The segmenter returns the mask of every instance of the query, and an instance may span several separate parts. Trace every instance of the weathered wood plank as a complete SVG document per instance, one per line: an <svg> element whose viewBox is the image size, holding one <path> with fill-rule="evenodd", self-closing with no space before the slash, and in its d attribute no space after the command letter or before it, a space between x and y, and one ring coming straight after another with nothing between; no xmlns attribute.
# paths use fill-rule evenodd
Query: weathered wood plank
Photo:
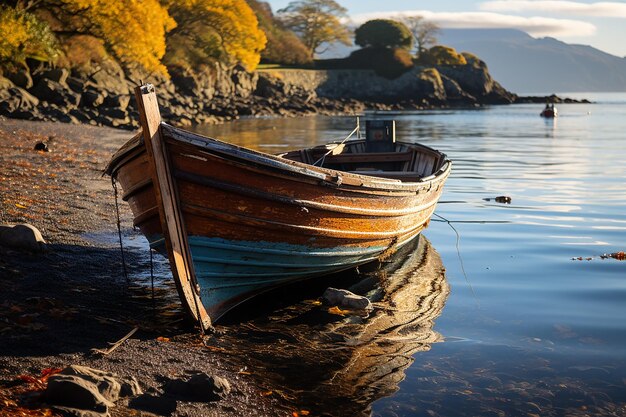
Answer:
<svg viewBox="0 0 626 417"><path fill-rule="evenodd" d="M364 153L362 154L346 154L330 155L325 158L325 164L336 163L350 163L373 162L395 162L410 161L413 155L412 151L400 153L396 152Z"/></svg>
<svg viewBox="0 0 626 417"><path fill-rule="evenodd" d="M163 138L160 131L161 119L155 92L153 85L147 85L136 87L135 92L146 149L160 217L163 233L165 237L169 259L176 284L186 308L201 326L205 330L211 328L211 321L198 295L199 290L195 280L192 260L188 244L181 210L178 204L176 185L171 172L169 159Z"/></svg>

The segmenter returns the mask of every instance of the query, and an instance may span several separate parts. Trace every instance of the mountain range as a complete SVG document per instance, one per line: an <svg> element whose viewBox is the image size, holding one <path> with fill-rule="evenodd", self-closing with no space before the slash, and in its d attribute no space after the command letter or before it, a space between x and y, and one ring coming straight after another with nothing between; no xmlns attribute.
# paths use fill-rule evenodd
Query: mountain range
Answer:
<svg viewBox="0 0 626 417"><path fill-rule="evenodd" d="M513 29L443 29L438 35L438 44L454 47L458 52L469 52L477 56L486 63L493 78L509 91L519 94L545 94L569 92L626 92L626 58L615 56L586 45L568 44L553 38L534 38L522 31ZM334 44L321 58L335 58L347 56L357 48Z"/></svg>
<svg viewBox="0 0 626 417"><path fill-rule="evenodd" d="M437 37L440 44L451 46L461 52L471 52L487 63L491 75L506 88L516 93L599 92L626 92L626 58L621 58L586 45L568 44L553 38L534 38L522 31L510 29L446 29Z"/></svg>

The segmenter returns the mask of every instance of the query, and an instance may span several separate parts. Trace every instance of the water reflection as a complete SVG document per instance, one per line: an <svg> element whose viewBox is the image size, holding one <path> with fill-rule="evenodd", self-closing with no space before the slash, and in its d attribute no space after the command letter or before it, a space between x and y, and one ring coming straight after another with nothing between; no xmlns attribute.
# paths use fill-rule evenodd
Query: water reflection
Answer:
<svg viewBox="0 0 626 417"><path fill-rule="evenodd" d="M257 118L243 119L220 125L202 125L192 128L198 133L229 142L241 146L270 153L278 153L288 149L311 147L323 143L342 140L356 127L356 117L303 117L301 118Z"/></svg>
<svg viewBox="0 0 626 417"><path fill-rule="evenodd" d="M431 344L443 341L442 335L433 330L434 321L441 313L449 293L449 289L441 259L426 238L422 237L413 244L390 258L380 269L359 274L359 280L348 288L355 293L367 296L375 304L375 310L367 317L351 315L345 317L329 314L328 307L306 301L282 308L265 317L226 327L218 342L223 347L245 353L248 370L268 391L279 395L295 408L308 410L313 415L353 416L368 415L372 402L396 392L399 384L405 377L405 370L414 362L413 355L417 352L430 350Z"/></svg>

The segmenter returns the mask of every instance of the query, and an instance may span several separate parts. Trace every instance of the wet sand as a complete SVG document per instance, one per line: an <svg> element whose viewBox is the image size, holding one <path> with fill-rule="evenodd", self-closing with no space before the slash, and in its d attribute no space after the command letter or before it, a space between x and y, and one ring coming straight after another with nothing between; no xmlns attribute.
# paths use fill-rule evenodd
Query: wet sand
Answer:
<svg viewBox="0 0 626 417"><path fill-rule="evenodd" d="M150 281L150 257L147 249L135 246L124 249L129 280L124 277L117 235L115 200L110 178L102 176L102 171L114 151L130 137L131 133L108 128L15 120L0 118L0 223L30 223L39 229L48 243L46 252L41 254L19 252L0 247L0 396L7 396L6 385L20 374L37 375L45 368L63 368L72 364L79 364L137 378L145 394L134 400L120 400L111 411L112 416L142 415L229 416L255 415L260 416L292 415L292 410L248 369L242 371L246 365L246 354L234 348L219 348L219 334L202 338L177 310L175 291L171 285L158 285L156 298L152 296ZM227 378L233 389L225 399L212 403L190 402L163 393L163 385L170 379L185 379L193 372L203 372ZM120 218L126 241L134 237L130 210L120 198ZM135 327L139 331L107 356L91 353L92 348L105 349ZM33 146L40 141L48 142L50 152L36 151ZM9 412L0 408L0 417Z"/></svg>

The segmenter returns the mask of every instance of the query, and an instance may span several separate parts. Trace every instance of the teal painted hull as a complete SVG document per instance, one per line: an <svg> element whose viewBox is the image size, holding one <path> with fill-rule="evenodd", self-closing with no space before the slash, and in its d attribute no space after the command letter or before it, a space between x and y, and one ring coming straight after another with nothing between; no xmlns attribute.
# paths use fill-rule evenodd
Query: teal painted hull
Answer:
<svg viewBox="0 0 626 417"><path fill-rule="evenodd" d="M258 294L292 282L312 277L325 275L354 267L377 259L387 248L383 247L357 247L315 248L303 245L268 242L228 241L223 239L191 236L188 239L197 280L200 287L200 296L211 317L216 320L233 307ZM166 255L163 238L159 237L150 240L150 246Z"/></svg>

